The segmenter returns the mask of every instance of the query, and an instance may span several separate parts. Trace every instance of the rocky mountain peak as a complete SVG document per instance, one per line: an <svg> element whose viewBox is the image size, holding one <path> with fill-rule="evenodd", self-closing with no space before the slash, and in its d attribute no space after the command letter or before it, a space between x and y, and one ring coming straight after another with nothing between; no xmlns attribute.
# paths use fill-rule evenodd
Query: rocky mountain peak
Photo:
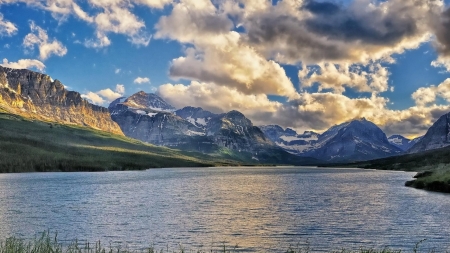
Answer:
<svg viewBox="0 0 450 253"><path fill-rule="evenodd" d="M0 90L0 105L4 110L30 118L67 124L73 124L95 128L114 133L123 134L116 123L111 120L108 110L105 108L91 104L86 100L82 98L80 93L66 90L63 84L58 80L54 80L48 75L24 69L13 69L0 66L0 86L4 88Z"/></svg>
<svg viewBox="0 0 450 253"><path fill-rule="evenodd" d="M430 150L450 146L450 113L446 113L448 114L443 115L430 127L425 135L415 144L407 151L410 153L415 153L423 151Z"/></svg>
<svg viewBox="0 0 450 253"><path fill-rule="evenodd" d="M124 106L125 105L131 108L138 109L146 109L156 111L171 112L175 111L175 108L160 97L157 95L153 93L145 93L144 91L140 91L128 97L124 102Z"/></svg>

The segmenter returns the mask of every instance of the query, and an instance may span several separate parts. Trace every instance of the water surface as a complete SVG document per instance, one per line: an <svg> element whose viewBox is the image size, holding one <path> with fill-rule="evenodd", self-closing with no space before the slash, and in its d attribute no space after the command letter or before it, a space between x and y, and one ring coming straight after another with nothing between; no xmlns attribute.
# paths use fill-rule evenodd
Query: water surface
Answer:
<svg viewBox="0 0 450 253"><path fill-rule="evenodd" d="M273 250L280 252L287 249L290 245L302 247L308 243L313 251L339 250L343 247L351 249L387 246L411 251L415 244L422 239L427 239L422 245L423 250L435 248L441 252L450 250L450 196L403 187L404 182L412 177L413 173L351 169L285 168L207 168L161 169L135 172L81 173L48 173L6 174L0 175L0 238L15 236L30 238L45 230L57 231L60 239L69 241L74 239L94 241L99 240L106 244L119 245L133 249L140 249L153 244L158 249L165 248L178 249L180 244L187 249L202 249L208 251L224 244L242 251L257 252Z"/></svg>

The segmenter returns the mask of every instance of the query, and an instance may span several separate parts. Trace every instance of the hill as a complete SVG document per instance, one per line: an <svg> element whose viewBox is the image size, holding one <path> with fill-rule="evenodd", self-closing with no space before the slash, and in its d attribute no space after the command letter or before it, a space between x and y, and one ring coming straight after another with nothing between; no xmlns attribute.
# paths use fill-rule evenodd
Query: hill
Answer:
<svg viewBox="0 0 450 253"><path fill-rule="evenodd" d="M26 172L59 171L96 171L119 170L138 170L162 167L208 166L228 164L226 160L220 160L190 152L183 152L162 147L158 147L116 134L106 132L84 127L39 121L33 121L17 115L7 114L4 110L0 110L0 172Z"/></svg>

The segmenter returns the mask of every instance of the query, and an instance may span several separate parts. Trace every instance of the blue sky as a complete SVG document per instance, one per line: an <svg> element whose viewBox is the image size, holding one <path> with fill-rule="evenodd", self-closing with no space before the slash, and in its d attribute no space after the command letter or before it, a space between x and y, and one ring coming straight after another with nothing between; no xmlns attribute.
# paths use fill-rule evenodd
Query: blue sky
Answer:
<svg viewBox="0 0 450 253"><path fill-rule="evenodd" d="M0 0L0 61L6 67L27 68L43 72L62 82L71 90L79 91L88 101L105 106L117 96L128 96L138 91L155 92L177 107L191 105L218 112L236 109L242 111L256 124L276 124L297 129L322 131L333 125L364 116L379 125L389 134L402 134L412 137L422 134L440 115L450 111L450 84L449 29L447 25L447 2L437 1L430 3L397 0L379 1L361 0L347 1L283 0L277 1L255 0L225 0L219 1L199 0Z"/></svg>

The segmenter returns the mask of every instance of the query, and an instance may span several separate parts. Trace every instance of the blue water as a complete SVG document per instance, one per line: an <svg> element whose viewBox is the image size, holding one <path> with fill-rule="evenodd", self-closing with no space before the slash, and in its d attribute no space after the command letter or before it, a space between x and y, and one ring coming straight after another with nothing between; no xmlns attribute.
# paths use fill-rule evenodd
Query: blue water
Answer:
<svg viewBox="0 0 450 253"><path fill-rule="evenodd" d="M309 245L312 251L322 251L376 247L389 247L411 251L418 240L427 239L421 246L421 251L436 248L437 252L450 251L450 195L428 192L404 187L404 182L411 179L414 173L350 169L286 168L188 168L184 169L159 169L136 172L80 173L50 173L0 174L0 238L14 237L31 238L46 229L58 233L58 237L66 243L74 239L94 241L100 240L107 245L119 245L124 248L139 249L152 245L159 249L178 249L182 247L193 250L209 250L225 245L238 251L257 252L267 251L282 252L290 246L305 247Z"/></svg>

